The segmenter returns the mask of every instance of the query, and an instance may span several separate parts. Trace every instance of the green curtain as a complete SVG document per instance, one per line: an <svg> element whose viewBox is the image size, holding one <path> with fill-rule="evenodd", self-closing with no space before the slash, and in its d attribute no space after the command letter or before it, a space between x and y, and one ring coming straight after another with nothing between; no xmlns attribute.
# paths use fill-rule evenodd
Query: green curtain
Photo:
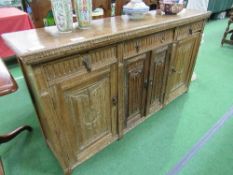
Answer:
<svg viewBox="0 0 233 175"><path fill-rule="evenodd" d="M214 13L215 13L227 10L228 9L232 8L233 4L233 0L209 0L208 10L213 12Z"/></svg>

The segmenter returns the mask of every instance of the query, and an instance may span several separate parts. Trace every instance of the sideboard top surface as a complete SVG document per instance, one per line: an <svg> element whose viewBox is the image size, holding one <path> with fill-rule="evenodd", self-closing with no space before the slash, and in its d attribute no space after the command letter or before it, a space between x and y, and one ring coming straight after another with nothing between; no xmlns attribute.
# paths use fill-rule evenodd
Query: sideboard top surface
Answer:
<svg viewBox="0 0 233 175"><path fill-rule="evenodd" d="M186 9L177 15L156 15L155 11L149 12L143 20L130 20L126 15L115 17L93 20L91 28L86 30L76 29L69 33L60 33L55 26L12 33L3 34L2 36L8 45L15 51L17 56L25 63L30 64L35 64L55 59L59 57L77 53L80 51L87 50L92 48L104 46L140 36L146 35L155 32L164 30L192 22L208 18L210 16L210 12L199 11L195 10L188 10Z"/></svg>

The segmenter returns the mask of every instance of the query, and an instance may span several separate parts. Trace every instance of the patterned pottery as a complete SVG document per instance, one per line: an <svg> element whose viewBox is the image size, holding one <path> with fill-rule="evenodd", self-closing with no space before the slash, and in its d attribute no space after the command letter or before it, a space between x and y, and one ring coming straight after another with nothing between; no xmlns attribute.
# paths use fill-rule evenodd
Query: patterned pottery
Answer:
<svg viewBox="0 0 233 175"><path fill-rule="evenodd" d="M131 20L132 19L141 19L145 16L143 15L149 11L149 7L141 0L131 0L127 5L123 6L123 12L129 16Z"/></svg>
<svg viewBox="0 0 233 175"><path fill-rule="evenodd" d="M84 29L89 28L91 26L92 16L92 0L75 0L76 12L77 17L78 21L79 28Z"/></svg>
<svg viewBox="0 0 233 175"><path fill-rule="evenodd" d="M170 3L168 2L160 1L160 7L161 11L165 13L167 15L175 15L182 11L184 7L184 4L182 3L171 1Z"/></svg>
<svg viewBox="0 0 233 175"><path fill-rule="evenodd" d="M72 9L72 5L71 0L51 0L52 9L55 21L57 27L60 32L68 32L72 31L73 27Z"/></svg>

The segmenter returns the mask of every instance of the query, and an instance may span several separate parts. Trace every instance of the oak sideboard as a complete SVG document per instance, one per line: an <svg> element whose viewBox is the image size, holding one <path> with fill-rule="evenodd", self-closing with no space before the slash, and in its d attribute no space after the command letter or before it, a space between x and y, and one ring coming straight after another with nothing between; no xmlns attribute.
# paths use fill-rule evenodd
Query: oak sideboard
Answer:
<svg viewBox="0 0 233 175"><path fill-rule="evenodd" d="M4 34L3 37L7 43L16 53L23 72L32 98L35 106L43 133L49 146L59 161L65 173L70 174L73 168L87 159L117 139L122 137L125 133L154 113L164 107L179 96L188 91L189 86L197 55L206 19L210 16L210 12L205 12L193 10L184 10L175 16L156 15L155 10L148 13L143 20L131 20L126 16L122 16L93 20L91 28L87 30L76 29L70 33L59 33L55 27L51 27L36 29L14 33Z"/></svg>

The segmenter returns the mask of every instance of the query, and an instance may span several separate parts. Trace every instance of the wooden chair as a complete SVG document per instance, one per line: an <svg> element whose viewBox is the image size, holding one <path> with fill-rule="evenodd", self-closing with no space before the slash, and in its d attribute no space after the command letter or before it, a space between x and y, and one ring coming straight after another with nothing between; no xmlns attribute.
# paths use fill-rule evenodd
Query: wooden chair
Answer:
<svg viewBox="0 0 233 175"><path fill-rule="evenodd" d="M30 4L30 5L32 9L32 18L34 23L36 27L37 28L44 27L44 22L43 20L48 14L51 10L51 1L49 0L32 0ZM100 8L101 8L104 10L104 14L103 17L110 17L111 15L111 0L93 0L93 9ZM74 6L73 0L72 0L73 8Z"/></svg>
<svg viewBox="0 0 233 175"><path fill-rule="evenodd" d="M30 4L32 11L32 19L36 28L44 27L44 23L43 19L46 17L51 9L51 4L50 0L32 0Z"/></svg>
<svg viewBox="0 0 233 175"><path fill-rule="evenodd" d="M116 0L116 16L120 16L122 13L123 6L129 2L131 0ZM145 3L149 6L150 6L150 10L154 9L158 9L159 7L159 0L144 0Z"/></svg>
<svg viewBox="0 0 233 175"><path fill-rule="evenodd" d="M221 42L222 47L224 43L230 44L233 45L233 29L230 29L231 24L233 24L233 11L230 15L230 16L227 27L225 31ZM231 35L230 38L231 39L227 39L228 34L229 35Z"/></svg>
<svg viewBox="0 0 233 175"><path fill-rule="evenodd" d="M43 20L48 14L51 10L51 4L50 0L32 0L30 4L30 5L32 9L32 18L36 28L44 27L44 22ZM111 15L111 5L112 1L110 0L93 0L93 10L97 8L102 8L104 12L104 15L100 17L110 17ZM120 16L122 14L122 10L123 6L124 5L130 1L131 0L116 0L116 4L115 13L116 16ZM158 8L159 6L159 0L144 0L144 1L147 5L151 7L151 9ZM74 8L74 5L73 0L72 0L73 6Z"/></svg>
<svg viewBox="0 0 233 175"><path fill-rule="evenodd" d="M15 80L14 80L12 76L9 72L2 60L0 57L0 96L3 96L11 93L16 91L18 87ZM5 135L0 136L0 145L9 141L16 137L17 135L26 130L31 132L32 130L32 128L31 127L26 125L27 126L22 126L9 133ZM3 173L3 169L2 165L1 160L0 158L0 175L4 174Z"/></svg>
<svg viewBox="0 0 233 175"><path fill-rule="evenodd" d="M97 8L102 8L104 11L104 16L102 17L110 17L111 15L111 0L94 0L92 1L93 3L93 10Z"/></svg>

